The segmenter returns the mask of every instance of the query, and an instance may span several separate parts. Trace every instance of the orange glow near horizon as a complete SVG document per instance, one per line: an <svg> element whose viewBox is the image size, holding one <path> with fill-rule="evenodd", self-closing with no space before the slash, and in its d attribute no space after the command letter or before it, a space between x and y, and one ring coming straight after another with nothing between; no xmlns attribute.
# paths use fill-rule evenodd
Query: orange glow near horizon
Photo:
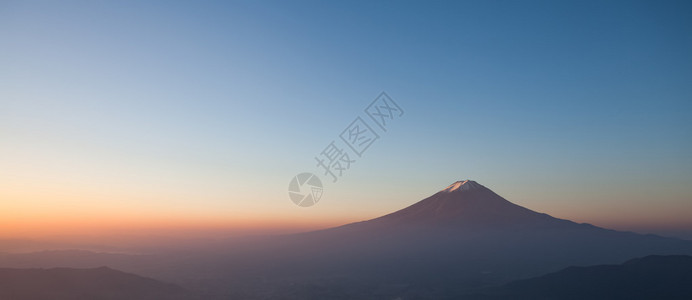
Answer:
<svg viewBox="0 0 692 300"><path fill-rule="evenodd" d="M31 216L0 216L0 237L7 238L21 238L69 235L154 234L192 236L196 235L211 236L221 236L239 234L289 233L321 229L356 221L352 219L321 219L299 220L282 217L257 216L247 215L240 217L212 218L176 216L106 215L74 216L51 216L44 214Z"/></svg>
<svg viewBox="0 0 692 300"><path fill-rule="evenodd" d="M57 180L30 181L34 178L6 177L0 184L0 238L39 238L74 235L106 236L115 235L163 235L197 237L220 237L239 234L290 233L327 228L377 217L403 208L427 196L417 196L405 195L408 199L383 205L371 200L383 197L366 193L371 199L356 199L362 195L346 189L340 192L346 195L339 199L331 198L328 204L307 208L298 208L286 198L283 189L278 194L259 187L234 189L227 187L211 191L200 188L191 189L174 185L117 188L104 183L85 182L78 184ZM521 195L521 191L508 193L507 199L530 209L560 218L618 230L648 231L674 229L692 229L692 222L688 221L689 212L688 205L681 205L675 209L664 206L651 207L642 201L630 196L629 205L622 206L623 201L600 202L594 201L583 201L578 197L559 202L531 202L512 195ZM231 196L227 190L237 190L238 194Z"/></svg>
<svg viewBox="0 0 692 300"><path fill-rule="evenodd" d="M119 235L158 235L220 237L241 234L272 234L301 232L332 227L363 220L368 218L362 218L343 216L336 217L331 215L302 219L277 213L253 214L246 212L240 212L234 216L177 214L165 213L153 213L113 211L108 212L82 211L78 213L66 211L53 212L49 211L36 211L32 213L5 210L0 215L0 238L37 238L84 235L98 236ZM653 230L662 230L686 228L692 228L692 223L665 219L654 216L647 218L638 215L637 222L632 221L633 216L617 218L597 215L568 215L553 215L553 216L591 224L601 227L619 230L635 230L645 228Z"/></svg>
<svg viewBox="0 0 692 300"><path fill-rule="evenodd" d="M236 234L286 233L306 231L330 227L361 220L353 216L334 212L317 213L296 207L287 199L283 202L239 201L224 195L212 195L196 201L187 200L193 197L176 190L120 190L116 191L100 190L94 187L54 184L35 186L26 182L6 181L0 184L0 227L0 238L27 238L72 235L153 234L195 236L200 235L222 236ZM235 199L251 199L237 195Z"/></svg>

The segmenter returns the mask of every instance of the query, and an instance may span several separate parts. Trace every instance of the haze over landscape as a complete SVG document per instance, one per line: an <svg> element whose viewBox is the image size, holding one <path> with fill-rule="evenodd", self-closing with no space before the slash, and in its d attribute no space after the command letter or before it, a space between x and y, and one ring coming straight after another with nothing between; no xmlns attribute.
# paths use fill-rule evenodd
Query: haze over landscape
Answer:
<svg viewBox="0 0 692 300"><path fill-rule="evenodd" d="M0 5L0 299L72 299L81 295L89 299L518 299L649 299L655 293L666 299L692 298L692 265L692 22L692 3L688 1L207 1L3 1Z"/></svg>
<svg viewBox="0 0 692 300"><path fill-rule="evenodd" d="M25 295L22 299L49 299L44 290L66 296L87 293L97 299L101 297L155 299L161 298L246 299L372 299L390 298L423 299L498 299L533 298L537 295L570 295L550 287L556 283L571 287L568 282L560 277L575 271L568 269L547 276L553 281L541 277L526 281L515 281L559 271L568 266L589 266L603 264L618 264L633 258L641 258L648 263L633 270L642 274L629 278L626 270L620 277L601 271L597 265L588 277L595 281L602 275L601 283L618 282L622 285L637 285L647 292L641 295L633 290L619 291L617 286L593 285L591 289L572 287L586 294L576 298L620 299L664 293L674 299L692 296L692 290L687 288L692 277L692 255L692 241L616 231L556 218L514 204L473 180L460 181L410 206L378 218L327 229L295 234L236 237L231 239L198 241L193 245L161 246L139 249L139 253L112 253L77 250L60 250L0 255L0 265L6 266L4 288L0 284L0 293ZM98 266L102 265L176 284L171 285ZM43 278L37 283L45 286L39 289L26 288L34 277ZM668 273L680 275L670 281ZM33 276L18 277L33 271ZM76 279L66 282L65 276ZM67 266L81 269L63 269Z"/></svg>

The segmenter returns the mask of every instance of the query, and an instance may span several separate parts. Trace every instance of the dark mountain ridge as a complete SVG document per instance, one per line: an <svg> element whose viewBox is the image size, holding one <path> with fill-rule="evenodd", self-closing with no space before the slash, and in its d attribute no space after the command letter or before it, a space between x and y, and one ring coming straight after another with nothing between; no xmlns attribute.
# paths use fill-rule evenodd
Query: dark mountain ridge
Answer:
<svg viewBox="0 0 692 300"><path fill-rule="evenodd" d="M692 299L692 256L677 255L667 256L658 256L654 255L630 260L620 265L604 265L581 267L569 267L557 272L530 279L515 281L500 287L486 289L483 293L472 294L466 297L476 299Z"/></svg>

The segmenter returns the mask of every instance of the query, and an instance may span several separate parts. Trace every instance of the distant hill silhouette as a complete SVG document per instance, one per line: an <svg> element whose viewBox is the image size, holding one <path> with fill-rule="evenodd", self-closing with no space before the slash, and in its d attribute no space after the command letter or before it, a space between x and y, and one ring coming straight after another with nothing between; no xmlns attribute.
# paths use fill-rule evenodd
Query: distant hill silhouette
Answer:
<svg viewBox="0 0 692 300"><path fill-rule="evenodd" d="M466 298L481 299L682 299L692 299L692 256L648 256L643 258L633 259L621 265L603 265L583 267L570 267L560 271L531 279L515 281L498 288L487 289L484 296L478 294Z"/></svg>
<svg viewBox="0 0 692 300"><path fill-rule="evenodd" d="M89 269L54 268L50 269L18 269L0 268L0 299L11 300L72 300L76 299L85 300L108 300L112 299L151 300L165 299L176 300L186 300L197 299L181 287L122 272L105 267Z"/></svg>

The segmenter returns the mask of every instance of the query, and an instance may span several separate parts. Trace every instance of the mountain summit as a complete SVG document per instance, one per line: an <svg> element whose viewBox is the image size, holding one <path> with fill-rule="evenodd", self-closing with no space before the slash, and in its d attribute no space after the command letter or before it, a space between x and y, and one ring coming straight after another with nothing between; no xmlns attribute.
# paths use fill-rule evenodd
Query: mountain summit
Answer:
<svg viewBox="0 0 692 300"><path fill-rule="evenodd" d="M447 225L457 227L476 227L515 226L529 223L536 224L553 221L558 222L562 221L515 204L505 199L484 186L472 180L456 181L444 189L408 207L371 221L386 223L418 224L423 223Z"/></svg>
<svg viewBox="0 0 692 300"><path fill-rule="evenodd" d="M462 181L458 181L449 186L440 192L446 192L463 191L481 188L485 188L483 186L474 181L470 180L466 180Z"/></svg>

